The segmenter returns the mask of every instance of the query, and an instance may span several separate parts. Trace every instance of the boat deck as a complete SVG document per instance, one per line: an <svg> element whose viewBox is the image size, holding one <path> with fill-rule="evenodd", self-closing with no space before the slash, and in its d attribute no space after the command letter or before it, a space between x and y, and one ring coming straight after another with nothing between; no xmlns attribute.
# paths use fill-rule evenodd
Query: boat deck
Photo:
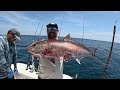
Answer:
<svg viewBox="0 0 120 90"><path fill-rule="evenodd" d="M22 63L17 63L18 73L19 74L14 73L15 80L16 79L38 79L37 71L36 73L35 71L31 72L33 71L28 68L28 70L26 70L27 66L26 64ZM63 74L63 79L71 79L73 78L68 75L64 74ZM14 68L14 65L12 63L11 67L13 71Z"/></svg>

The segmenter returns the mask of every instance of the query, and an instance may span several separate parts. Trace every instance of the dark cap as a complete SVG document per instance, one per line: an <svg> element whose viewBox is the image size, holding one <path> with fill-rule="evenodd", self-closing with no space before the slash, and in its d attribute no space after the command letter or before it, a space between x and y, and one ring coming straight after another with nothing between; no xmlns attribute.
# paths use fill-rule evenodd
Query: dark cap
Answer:
<svg viewBox="0 0 120 90"><path fill-rule="evenodd" d="M13 33L17 40L21 40L20 37L20 32L15 28L13 28L8 31L11 31Z"/></svg>
<svg viewBox="0 0 120 90"><path fill-rule="evenodd" d="M48 23L50 24L46 25L47 29L49 27L56 27L58 30L58 25L55 23Z"/></svg>

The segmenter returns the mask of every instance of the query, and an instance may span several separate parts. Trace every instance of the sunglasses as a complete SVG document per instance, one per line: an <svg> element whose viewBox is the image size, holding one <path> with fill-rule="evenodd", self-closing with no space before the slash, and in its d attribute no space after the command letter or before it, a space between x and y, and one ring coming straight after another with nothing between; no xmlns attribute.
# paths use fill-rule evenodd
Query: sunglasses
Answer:
<svg viewBox="0 0 120 90"><path fill-rule="evenodd" d="M59 30L55 27L48 27L47 30L50 31L57 31Z"/></svg>

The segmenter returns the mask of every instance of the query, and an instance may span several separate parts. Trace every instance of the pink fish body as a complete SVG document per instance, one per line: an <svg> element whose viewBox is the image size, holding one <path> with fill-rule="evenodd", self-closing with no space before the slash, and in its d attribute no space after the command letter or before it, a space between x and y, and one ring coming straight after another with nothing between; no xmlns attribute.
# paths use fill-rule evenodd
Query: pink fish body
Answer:
<svg viewBox="0 0 120 90"><path fill-rule="evenodd" d="M57 60L58 59L61 57L66 57L64 56L69 55L74 58L75 58L75 59L80 65L80 61L83 57L88 56L89 56L89 55L94 57L95 59L95 52L91 52L88 48L81 44L74 41L70 38L70 34L69 34L62 40L46 40L35 42L31 44L28 46L28 50L31 54L48 58L53 58Z"/></svg>

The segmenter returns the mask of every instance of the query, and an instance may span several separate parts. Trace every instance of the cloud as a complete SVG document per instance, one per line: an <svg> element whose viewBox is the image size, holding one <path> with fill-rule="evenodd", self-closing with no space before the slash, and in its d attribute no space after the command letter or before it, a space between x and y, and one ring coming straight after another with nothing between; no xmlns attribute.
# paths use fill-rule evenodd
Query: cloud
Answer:
<svg viewBox="0 0 120 90"><path fill-rule="evenodd" d="M120 12L120 11L110 11L116 14L119 14Z"/></svg>
<svg viewBox="0 0 120 90"><path fill-rule="evenodd" d="M84 22L84 25L85 27L91 26L92 27L92 26L96 26L96 24L90 21L87 19L88 18L88 16L86 16L85 14L82 14L83 11L64 11L66 13L63 15L64 16L63 22L67 24L72 24L73 26L77 26L77 27L83 27L83 22ZM56 17L55 20L59 20L60 21L62 20L62 17ZM84 13L85 13L85 12ZM81 14L80 13L81 13Z"/></svg>
<svg viewBox="0 0 120 90"><path fill-rule="evenodd" d="M26 12L24 11L15 11L17 12L13 11L9 11L8 14L10 14L16 18L16 19L20 19L22 22L22 20L32 22L40 22L38 20L30 18L26 16L27 10Z"/></svg>
<svg viewBox="0 0 120 90"><path fill-rule="evenodd" d="M12 15L8 13L10 12L5 11L4 12L0 12L0 17L2 21L3 21L3 20L8 22L12 24L14 24L20 26L20 25L17 21L17 19Z"/></svg>
<svg viewBox="0 0 120 90"><path fill-rule="evenodd" d="M15 24L19 26L23 26L24 23L38 23L39 21L28 17L24 15L26 14L24 14L25 12L15 11L17 12L13 11L1 11L0 13L0 17L3 18L1 19L7 21L13 24ZM27 13L28 12L26 12L26 13Z"/></svg>
<svg viewBox="0 0 120 90"><path fill-rule="evenodd" d="M96 31L92 32L86 32L84 33L84 37L83 38L86 39L98 40L103 41L107 41L112 42L113 34L113 32L103 32L105 31L101 32L97 32ZM73 38L82 38L82 37L83 33L84 32L78 32L80 33L76 32L71 32L63 31L65 32L61 32L60 36L64 37L68 34L71 34L69 35ZM116 33L114 41L118 43L120 43L120 37L119 33Z"/></svg>
<svg viewBox="0 0 120 90"><path fill-rule="evenodd" d="M113 32L104 32L106 31L100 32L93 31L91 32L86 32L84 33L84 37L83 38L86 39L99 40L103 41L107 41L112 42L113 34ZM83 33L84 32L75 33L77 32L73 32L69 34L71 34L71 37L76 38L74 37L78 38L82 38L82 37ZM119 33L116 33L115 38L115 42L116 42L120 43L120 37Z"/></svg>
<svg viewBox="0 0 120 90"><path fill-rule="evenodd" d="M22 33L23 34L30 34L28 33L33 34L31 33L35 32L36 27L38 26L39 21L29 17L25 16L26 15L25 12L23 12L15 11L17 12L13 11L1 11L0 14L0 28L1 30L6 30L7 28L7 30L14 27L19 29ZM0 32L2 33L3 31ZM6 24L7 22L7 26ZM4 33L6 33L5 31Z"/></svg>
<svg viewBox="0 0 120 90"><path fill-rule="evenodd" d="M74 12L75 11L64 11L65 13L66 14L70 16L72 16Z"/></svg>
<svg viewBox="0 0 120 90"><path fill-rule="evenodd" d="M14 27L19 29L22 35L34 35L39 22L40 22L41 17L44 17L41 19L43 19L42 23L41 22L37 32L37 36L39 33L41 28L41 24L44 24L43 25L43 29L41 33L41 35L46 35L46 24L47 24L52 21L58 23L59 27L61 27L62 17L63 19L63 23L62 30L60 35L64 37L65 36L69 33L70 33L72 38L73 37L81 38L83 33L82 31L83 27L83 21L85 15L84 27L85 29L84 38L89 39L99 40L106 41L110 41L111 43L112 37L113 32L102 31L104 30L102 29L109 30L109 27L108 29L106 28L96 27L97 23L92 22L92 20L88 19L87 19L89 15L93 14L98 15L95 13L104 13L102 12L98 11L94 13L90 12L91 13L82 12L81 14L81 11L64 11L60 13L57 12L57 15L54 11L54 14L49 12L48 11L46 16L46 12L42 13L43 12L36 12L18 11L0 11L0 34L4 34L8 31L7 30ZM120 42L120 35L116 32L115 42ZM118 11L116 12L112 12L115 13L119 13ZM117 30L119 28L118 26ZM107 12L103 12L105 13ZM63 17L64 15L64 19ZM117 24L119 24L118 22ZM85 14L82 14L83 13ZM85 16L86 15L88 16ZM51 17L48 17L49 16ZM97 30L99 31L96 31Z"/></svg>

